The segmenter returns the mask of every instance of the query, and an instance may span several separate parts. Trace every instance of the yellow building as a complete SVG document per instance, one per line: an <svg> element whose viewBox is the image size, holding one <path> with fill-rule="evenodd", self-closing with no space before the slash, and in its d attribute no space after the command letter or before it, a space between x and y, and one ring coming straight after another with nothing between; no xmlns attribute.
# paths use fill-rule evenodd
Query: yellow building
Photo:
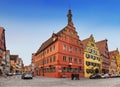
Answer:
<svg viewBox="0 0 120 87"><path fill-rule="evenodd" d="M117 73L120 74L120 54L118 54L116 55L117 67Z"/></svg>
<svg viewBox="0 0 120 87"><path fill-rule="evenodd" d="M95 73L100 73L101 71L101 59L99 51L97 47L96 48L96 44L93 36L92 34L90 37L82 41L84 49L84 74L87 79L90 75L91 75Z"/></svg>
<svg viewBox="0 0 120 87"><path fill-rule="evenodd" d="M118 59L117 56L119 53L117 48L116 50L114 50L109 52L110 57L110 61L109 74L118 74L118 64L116 63L120 62L116 59Z"/></svg>

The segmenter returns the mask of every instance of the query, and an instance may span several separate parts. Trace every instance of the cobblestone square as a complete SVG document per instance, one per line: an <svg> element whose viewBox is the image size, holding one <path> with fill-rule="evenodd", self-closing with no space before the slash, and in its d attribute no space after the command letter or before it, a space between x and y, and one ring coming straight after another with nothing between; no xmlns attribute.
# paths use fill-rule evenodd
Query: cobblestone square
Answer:
<svg viewBox="0 0 120 87"><path fill-rule="evenodd" d="M82 78L79 80L72 80L69 78L56 78L40 77L35 77L32 79L21 79L21 76L13 76L5 78L1 77L0 80L0 87L120 87L120 78L116 78L100 79L88 79Z"/></svg>

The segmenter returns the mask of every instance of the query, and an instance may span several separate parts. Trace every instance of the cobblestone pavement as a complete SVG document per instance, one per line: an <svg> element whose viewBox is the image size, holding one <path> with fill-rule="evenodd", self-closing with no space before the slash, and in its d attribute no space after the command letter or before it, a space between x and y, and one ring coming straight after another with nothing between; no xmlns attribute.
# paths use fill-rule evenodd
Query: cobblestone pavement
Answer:
<svg viewBox="0 0 120 87"><path fill-rule="evenodd" d="M18 75L17 76L13 76L5 78L1 77L0 78L0 87L120 87L120 78L116 78L100 79L88 79L82 78L79 80L72 80L69 78L55 78L39 77L35 77L31 80L32 79L28 79L24 80L20 78L22 77Z"/></svg>

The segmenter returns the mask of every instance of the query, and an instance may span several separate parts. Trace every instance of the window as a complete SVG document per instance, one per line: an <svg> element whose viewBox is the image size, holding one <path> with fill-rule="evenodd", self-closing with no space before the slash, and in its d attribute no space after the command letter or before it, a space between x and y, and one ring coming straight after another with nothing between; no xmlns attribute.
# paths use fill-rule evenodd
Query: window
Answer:
<svg viewBox="0 0 120 87"><path fill-rule="evenodd" d="M72 47L70 45L69 50L71 53L72 51Z"/></svg>
<svg viewBox="0 0 120 87"><path fill-rule="evenodd" d="M66 56L63 56L63 61L66 62L67 61Z"/></svg>
<svg viewBox="0 0 120 87"><path fill-rule="evenodd" d="M90 62L86 61L86 65L89 66L90 64Z"/></svg>
<svg viewBox="0 0 120 87"><path fill-rule="evenodd" d="M95 51L96 56L97 55L97 51Z"/></svg>
<svg viewBox="0 0 120 87"><path fill-rule="evenodd" d="M79 63L82 64L82 59L79 59Z"/></svg>
<svg viewBox="0 0 120 87"><path fill-rule="evenodd" d="M63 50L66 50L66 45L64 43L63 48Z"/></svg>
<svg viewBox="0 0 120 87"><path fill-rule="evenodd" d="M92 53L92 49L89 49L89 52Z"/></svg>
<svg viewBox="0 0 120 87"><path fill-rule="evenodd" d="M74 58L74 62L77 63L78 61L78 59L76 58Z"/></svg>
<svg viewBox="0 0 120 87"><path fill-rule="evenodd" d="M96 56L93 56L93 60L96 60Z"/></svg>
<svg viewBox="0 0 120 87"><path fill-rule="evenodd" d="M91 55L91 59L93 59L93 55Z"/></svg>
<svg viewBox="0 0 120 87"><path fill-rule="evenodd" d="M46 59L44 59L44 64L46 64Z"/></svg>
<svg viewBox="0 0 120 87"><path fill-rule="evenodd" d="M75 48L75 53L77 53L77 48Z"/></svg>
<svg viewBox="0 0 120 87"><path fill-rule="evenodd" d="M72 60L72 57L69 57L69 61L71 64Z"/></svg>
<svg viewBox="0 0 120 87"><path fill-rule="evenodd" d="M53 48L55 51L56 48L54 44Z"/></svg>
<svg viewBox="0 0 120 87"><path fill-rule="evenodd" d="M52 47L50 47L50 52L52 52Z"/></svg>
<svg viewBox="0 0 120 87"><path fill-rule="evenodd" d="M89 58L91 56L88 54L86 54L86 58Z"/></svg>
<svg viewBox="0 0 120 87"><path fill-rule="evenodd" d="M49 49L47 49L47 53L49 53Z"/></svg>
<svg viewBox="0 0 120 87"><path fill-rule="evenodd" d="M94 45L95 44L91 43L91 46L94 47Z"/></svg>
<svg viewBox="0 0 120 87"><path fill-rule="evenodd" d="M52 62L52 57L50 57L50 62Z"/></svg>
<svg viewBox="0 0 120 87"><path fill-rule="evenodd" d="M80 49L80 54L82 54L82 49Z"/></svg>
<svg viewBox="0 0 120 87"><path fill-rule="evenodd" d="M47 57L47 63L49 63L49 59Z"/></svg>
<svg viewBox="0 0 120 87"><path fill-rule="evenodd" d="M53 62L57 61L56 60L56 56L53 56Z"/></svg>

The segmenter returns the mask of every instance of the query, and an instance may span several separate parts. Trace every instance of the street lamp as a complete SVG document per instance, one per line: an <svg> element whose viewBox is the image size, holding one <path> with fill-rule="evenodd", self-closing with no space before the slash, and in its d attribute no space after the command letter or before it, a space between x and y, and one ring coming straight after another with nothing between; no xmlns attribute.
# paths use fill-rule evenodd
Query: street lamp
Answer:
<svg viewBox="0 0 120 87"><path fill-rule="evenodd" d="M68 65L70 70L71 73L71 69L72 63L68 63L70 64Z"/></svg>

